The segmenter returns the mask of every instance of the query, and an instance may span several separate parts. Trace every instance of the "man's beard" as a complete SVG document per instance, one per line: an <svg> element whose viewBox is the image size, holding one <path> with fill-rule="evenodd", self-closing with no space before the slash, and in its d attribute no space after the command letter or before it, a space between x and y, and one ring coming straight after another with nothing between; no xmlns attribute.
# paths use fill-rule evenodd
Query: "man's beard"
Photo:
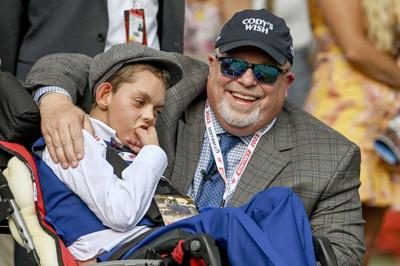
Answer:
<svg viewBox="0 0 400 266"><path fill-rule="evenodd" d="M244 113L237 111L230 107L230 106L226 98L223 98L218 104L217 103L220 114L225 121L231 126L239 128L244 128L252 125L256 123L258 120L260 116L260 108L257 108L250 113Z"/></svg>

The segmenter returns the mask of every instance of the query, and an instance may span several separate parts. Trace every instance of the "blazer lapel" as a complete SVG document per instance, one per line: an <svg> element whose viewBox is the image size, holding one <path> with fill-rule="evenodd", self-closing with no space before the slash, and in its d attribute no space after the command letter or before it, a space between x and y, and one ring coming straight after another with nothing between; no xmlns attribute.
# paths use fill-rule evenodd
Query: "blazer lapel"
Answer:
<svg viewBox="0 0 400 266"><path fill-rule="evenodd" d="M247 201L256 193L269 187L281 171L291 160L290 154L293 144L288 118L286 113L283 110L279 115L273 127L260 140L241 178L229 205L237 206ZM186 193L194 177L195 170L197 166L201 150L205 130L204 117L204 101L194 106L185 114L186 118L185 121L194 121L189 124L182 121L178 122L178 132L177 147L174 165L171 180L175 187L181 192Z"/></svg>
<svg viewBox="0 0 400 266"><path fill-rule="evenodd" d="M195 121L189 124L179 120L178 127L178 134L176 156L171 180L174 185L180 192L186 193L194 177L194 175L199 159L205 130L204 117L204 102L203 102L192 108L192 109L187 116L191 116L191 118L187 117L186 121Z"/></svg>
<svg viewBox="0 0 400 266"><path fill-rule="evenodd" d="M274 180L282 170L290 161L290 151L292 148L292 142L289 123L286 113L282 110L270 131L265 134L260 140L242 176L230 202L230 205L237 206L249 200L256 193L269 187Z"/></svg>

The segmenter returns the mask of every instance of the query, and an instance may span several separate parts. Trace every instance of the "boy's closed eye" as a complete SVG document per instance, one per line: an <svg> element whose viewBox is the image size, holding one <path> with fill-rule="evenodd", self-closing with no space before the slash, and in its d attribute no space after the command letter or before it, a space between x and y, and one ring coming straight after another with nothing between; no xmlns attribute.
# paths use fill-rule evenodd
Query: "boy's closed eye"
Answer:
<svg viewBox="0 0 400 266"><path fill-rule="evenodd" d="M145 104L145 100L141 98L135 98L133 101L135 105L139 106L143 106Z"/></svg>

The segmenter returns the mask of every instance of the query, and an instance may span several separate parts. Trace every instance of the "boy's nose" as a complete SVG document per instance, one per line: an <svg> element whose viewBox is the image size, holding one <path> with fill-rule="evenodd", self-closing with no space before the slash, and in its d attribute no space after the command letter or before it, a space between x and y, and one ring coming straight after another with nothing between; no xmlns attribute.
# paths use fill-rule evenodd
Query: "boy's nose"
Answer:
<svg viewBox="0 0 400 266"><path fill-rule="evenodd" d="M154 112L153 108L151 107L145 109L142 118L143 116L143 119L148 126L153 125L155 119Z"/></svg>

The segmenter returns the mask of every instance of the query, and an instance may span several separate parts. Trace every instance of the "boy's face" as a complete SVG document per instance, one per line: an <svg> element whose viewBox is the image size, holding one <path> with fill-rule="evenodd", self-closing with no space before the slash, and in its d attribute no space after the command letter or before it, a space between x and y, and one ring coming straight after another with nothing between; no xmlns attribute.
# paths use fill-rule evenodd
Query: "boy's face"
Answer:
<svg viewBox="0 0 400 266"><path fill-rule="evenodd" d="M116 131L118 137L124 145L128 146L132 150L136 150L143 146L136 134L136 128L147 128L155 125L158 115L162 110L165 102L166 92L165 85L161 79L146 69L135 74L135 82L122 83L116 93L109 93L107 99L108 107L107 105L106 123Z"/></svg>

